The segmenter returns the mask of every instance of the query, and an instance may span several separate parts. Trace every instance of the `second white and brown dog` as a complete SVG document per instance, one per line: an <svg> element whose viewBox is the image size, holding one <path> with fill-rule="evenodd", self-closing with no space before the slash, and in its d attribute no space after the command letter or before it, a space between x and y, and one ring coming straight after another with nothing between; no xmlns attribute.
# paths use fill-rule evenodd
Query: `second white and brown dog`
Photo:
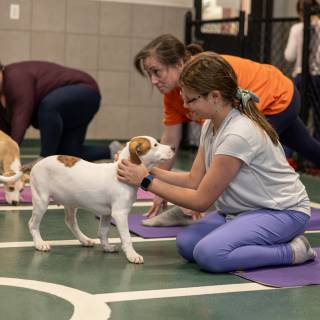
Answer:
<svg viewBox="0 0 320 320"><path fill-rule="evenodd" d="M18 144L10 137L7 134L0 130L0 160L2 167L3 175L0 175L0 182L3 182L4 186L5 198L7 203L11 204L16 205L20 202L21 198L20 194L24 187L25 182L28 180L28 176L24 174L21 170L20 151Z"/></svg>
<svg viewBox="0 0 320 320"><path fill-rule="evenodd" d="M143 263L143 257L134 250L128 227L128 215L136 198L137 188L117 181L117 162L111 163L91 163L75 157L65 156L52 156L42 159L31 169L30 182L32 190L33 212L29 224L29 229L32 235L36 249L42 251L49 251L51 246L42 239L39 229L40 223L46 211L51 197L57 203L63 205L65 209L65 223L81 243L85 246L93 246L94 240L89 238L80 231L76 216L76 208L82 208L87 209L100 217L98 236L102 246L106 252L116 252L116 247L108 243L108 231L111 218L115 220L122 243L122 248L128 260L133 263ZM134 163L138 164L142 163L148 169L158 165L160 161L172 158L174 154L173 149L169 146L158 143L154 138L147 136L141 136L131 139L120 153L118 161L122 159L128 159Z"/></svg>

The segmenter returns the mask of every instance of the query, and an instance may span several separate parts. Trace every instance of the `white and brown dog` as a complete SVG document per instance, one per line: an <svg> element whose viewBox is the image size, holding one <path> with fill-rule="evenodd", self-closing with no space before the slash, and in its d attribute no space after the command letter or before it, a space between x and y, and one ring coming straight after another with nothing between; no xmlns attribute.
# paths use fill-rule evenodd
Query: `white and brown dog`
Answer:
<svg viewBox="0 0 320 320"><path fill-rule="evenodd" d="M18 144L10 137L2 131L0 129L0 159L2 166L3 175L0 175L0 182L4 182L5 200L10 204L17 205L21 199L21 195L20 194L24 187L25 182L28 180L28 176L22 173L21 168L20 156L20 152Z"/></svg>
<svg viewBox="0 0 320 320"><path fill-rule="evenodd" d="M32 235L36 249L43 251L50 251L50 246L42 239L39 228L42 219L47 209L50 198L65 207L65 223L81 243L85 246L93 246L94 241L82 233L78 225L76 215L76 208L88 209L100 217L98 236L102 246L106 252L113 252L117 251L116 247L108 243L108 231L111 218L115 220L122 243L122 248L128 260L133 263L143 263L143 257L136 252L133 247L128 227L128 215L136 198L137 188L127 184L119 182L117 178L117 162L109 163L91 163L75 157L65 156L51 156L41 160L31 169L30 182L32 190L33 212L29 224L29 229ZM139 136L130 140L120 152L118 161L122 159L128 159L134 163L138 164L142 163L148 169L158 165L160 161L172 158L174 154L173 149L169 146L158 143L154 138L147 136Z"/></svg>

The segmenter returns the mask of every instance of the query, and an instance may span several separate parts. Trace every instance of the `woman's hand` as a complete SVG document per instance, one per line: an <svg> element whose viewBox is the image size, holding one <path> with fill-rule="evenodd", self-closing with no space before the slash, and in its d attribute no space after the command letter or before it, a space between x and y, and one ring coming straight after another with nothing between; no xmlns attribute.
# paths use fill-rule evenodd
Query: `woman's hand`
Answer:
<svg viewBox="0 0 320 320"><path fill-rule="evenodd" d="M191 111L189 111L186 115L187 118L193 121L195 121L195 122L200 120L201 118L198 116L197 116L195 112Z"/></svg>
<svg viewBox="0 0 320 320"><path fill-rule="evenodd" d="M153 202L153 206L150 208L148 212L144 214L146 217L151 218L157 215L163 210L167 209L167 201L157 196L155 196Z"/></svg>
<svg viewBox="0 0 320 320"><path fill-rule="evenodd" d="M123 159L125 160L120 161L118 165L117 176L118 180L125 183L136 186L140 186L141 183L144 178L149 175L149 173L147 169L142 165L138 165L134 164L128 160Z"/></svg>
<svg viewBox="0 0 320 320"><path fill-rule="evenodd" d="M197 118L195 112L189 111L186 115L187 118L193 121L196 121Z"/></svg>
<svg viewBox="0 0 320 320"><path fill-rule="evenodd" d="M195 211L190 209L184 208L181 207L181 209L185 215L190 216L191 216L193 221L196 221L204 217L204 213Z"/></svg>

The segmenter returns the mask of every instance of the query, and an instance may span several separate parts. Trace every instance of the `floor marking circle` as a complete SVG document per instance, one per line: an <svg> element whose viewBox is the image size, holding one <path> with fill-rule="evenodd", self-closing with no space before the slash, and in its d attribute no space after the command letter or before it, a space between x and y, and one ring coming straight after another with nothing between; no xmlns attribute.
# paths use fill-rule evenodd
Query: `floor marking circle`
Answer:
<svg viewBox="0 0 320 320"><path fill-rule="evenodd" d="M63 299L71 303L74 307L74 311L72 316L69 320L84 320L91 319L94 314L95 320L105 320L110 318L111 311L107 304L103 302L94 295L84 292L80 290L57 284L39 281L22 279L0 277L0 285L7 286L19 287L43 292L54 295Z"/></svg>

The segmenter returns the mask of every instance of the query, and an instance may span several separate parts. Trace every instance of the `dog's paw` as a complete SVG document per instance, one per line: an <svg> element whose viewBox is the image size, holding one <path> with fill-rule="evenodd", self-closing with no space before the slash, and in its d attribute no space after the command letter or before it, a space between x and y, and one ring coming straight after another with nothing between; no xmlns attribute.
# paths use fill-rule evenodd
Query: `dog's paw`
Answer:
<svg viewBox="0 0 320 320"><path fill-rule="evenodd" d="M119 251L119 250L118 246L114 245L107 244L109 245L103 245L103 248L105 252L111 253L115 253Z"/></svg>
<svg viewBox="0 0 320 320"><path fill-rule="evenodd" d="M132 253L126 253L126 256L129 262L136 264L143 264L144 262L144 261L143 257L135 252L130 252Z"/></svg>
<svg viewBox="0 0 320 320"><path fill-rule="evenodd" d="M88 247L92 247L96 244L95 243L94 239L86 238L85 239L81 239L80 241L83 246Z"/></svg>
<svg viewBox="0 0 320 320"><path fill-rule="evenodd" d="M37 243L35 246L35 248L39 251L45 252L50 251L51 247L50 249L50 245L45 242L40 242L42 243Z"/></svg>

